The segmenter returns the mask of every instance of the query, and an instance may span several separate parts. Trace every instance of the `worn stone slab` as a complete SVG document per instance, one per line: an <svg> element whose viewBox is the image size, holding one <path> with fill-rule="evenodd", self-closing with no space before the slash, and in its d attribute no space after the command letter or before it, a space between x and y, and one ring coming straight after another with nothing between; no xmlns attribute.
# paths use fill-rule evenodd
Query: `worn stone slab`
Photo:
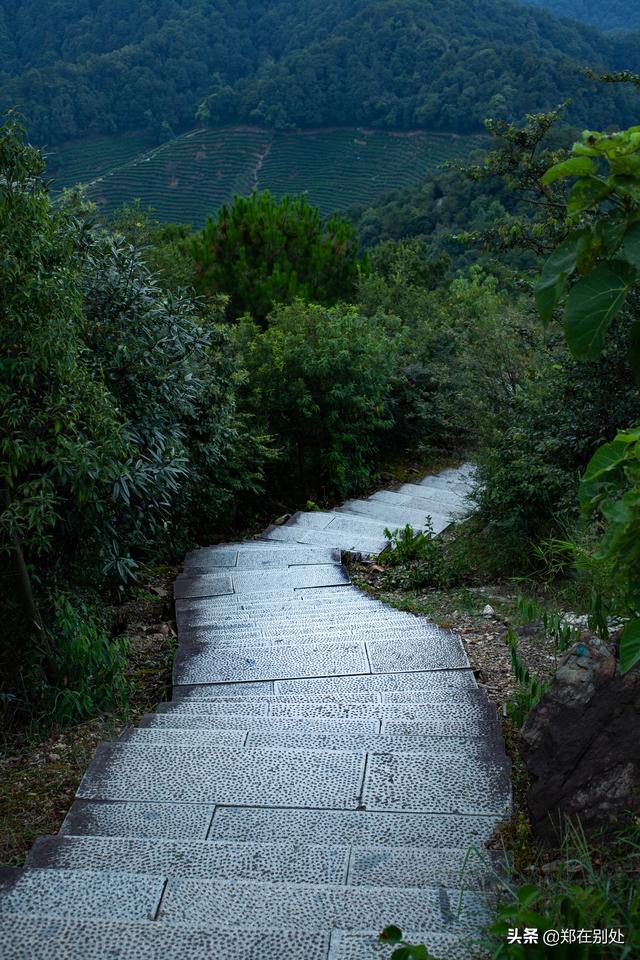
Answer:
<svg viewBox="0 0 640 960"><path fill-rule="evenodd" d="M475 814L467 816L444 813L414 813L304 809L252 808L233 806L220 806L215 809L209 835L210 839L259 840L263 842L290 841L302 836L307 843L348 844L352 846L377 846L401 848L405 850L420 847L435 849L443 848L482 849L492 836L501 821L501 817L495 814L486 816Z"/></svg>
<svg viewBox="0 0 640 960"><path fill-rule="evenodd" d="M429 514L428 510L416 510L400 506L396 507L389 504L366 500L350 500L337 509L346 514L351 513L381 519L390 530L410 524L414 529L424 529ZM448 521L438 515L432 515L433 527L436 531L444 529L443 524L447 525Z"/></svg>
<svg viewBox="0 0 640 960"><path fill-rule="evenodd" d="M399 847L370 846L352 848L347 883L356 886L378 886L412 888L421 888L441 885L450 889L488 889L495 883L500 871L499 858L485 849L443 848L434 850L423 847L410 849Z"/></svg>
<svg viewBox="0 0 640 960"><path fill-rule="evenodd" d="M437 636L426 639L410 639L393 642L367 640L365 644L372 673L383 673L420 671L442 669L450 669L456 667L468 667L469 663L460 638L452 633L443 637Z"/></svg>
<svg viewBox="0 0 640 960"><path fill-rule="evenodd" d="M346 883L350 849L344 845L310 845L303 842L271 843L228 841L177 841L135 838L58 836L39 838L27 858L27 867L42 869L93 870L159 875L167 877L191 877L295 883ZM367 859L360 858L361 862L354 872L354 883L367 883Z"/></svg>
<svg viewBox="0 0 640 960"><path fill-rule="evenodd" d="M263 929L222 929L208 925L206 930L148 922L138 923L45 917L8 915L0 918L0 934L3 960L125 960L203 960L214 960L221 957L221 944L224 950L224 960L327 960L330 941L330 932L310 933L301 930L277 931L270 925ZM282 953L286 943L286 954Z"/></svg>
<svg viewBox="0 0 640 960"><path fill-rule="evenodd" d="M422 758L419 765L410 754L369 753L362 798L362 803L369 809L418 811L427 810L454 813L507 815L511 799L509 765L506 760L490 762L435 755Z"/></svg>
<svg viewBox="0 0 640 960"><path fill-rule="evenodd" d="M249 748L210 748L170 746L139 746L124 743L100 745L78 789L77 796L82 799L94 799L299 806L325 805L337 808L353 808L357 805L364 769L363 759L360 755L334 752L321 753L290 750L260 750Z"/></svg>
<svg viewBox="0 0 640 960"><path fill-rule="evenodd" d="M324 627L321 623L305 629L287 628L238 631L213 628L199 628L183 631L181 644L191 649L194 645L205 648L210 652L240 651L244 654L251 649L275 649L296 646L303 657L309 646L322 647L353 642L381 643L387 645L404 644L406 650L410 642L416 643L416 650L425 647L432 649L435 643L447 649L451 646L450 641L452 634L426 624L417 623L395 629L390 625L378 625L363 629L353 626L345 626L342 630L338 626ZM454 654L455 662L459 665L459 657Z"/></svg>
<svg viewBox="0 0 640 960"><path fill-rule="evenodd" d="M460 918L454 915L459 894L440 888L426 888L421 890L378 887L361 888L357 887L246 883L207 880L169 879L159 916L160 922L212 924L236 928L249 918L254 925L297 926L302 929L320 932L335 927L358 930L377 930L393 922L401 927L454 932L473 930L490 918L481 893L465 892L461 894L462 909Z"/></svg>
<svg viewBox="0 0 640 960"><path fill-rule="evenodd" d="M377 751L406 752L416 754L453 754L460 756L492 758L500 747L496 742L496 737L488 732L478 733L474 736L432 737L428 738L377 734L345 734L333 733L305 734L294 731L280 732L263 732L255 731L245 734L246 746L258 748L359 752ZM182 743L186 745L203 746L215 745L221 741L214 732L205 730L179 729L168 727L148 727L131 731L118 742L164 744Z"/></svg>
<svg viewBox="0 0 640 960"><path fill-rule="evenodd" d="M285 526L289 527L300 525L320 530L348 532L356 536L371 536L375 538L384 536L384 525L379 521L365 517L353 515L346 516L336 511L311 511L295 513Z"/></svg>
<svg viewBox="0 0 640 960"><path fill-rule="evenodd" d="M194 840L205 840L209 829L215 808L213 804L183 804L108 802L76 800L70 809L60 829L61 835L131 836L151 839L156 838Z"/></svg>
<svg viewBox="0 0 640 960"><path fill-rule="evenodd" d="M51 915L61 917L79 916L125 920L154 919L164 888L164 877L104 871L80 870L37 870L23 870L13 884L0 890L0 915L7 913L39 915Z"/></svg>
<svg viewBox="0 0 640 960"><path fill-rule="evenodd" d="M340 531L329 532L296 525L292 527L284 526L280 527L268 528L262 536L265 541L277 541L302 544L331 546L347 552L353 552L365 554L378 554L386 543L386 538L369 537L357 536L345 531Z"/></svg>
<svg viewBox="0 0 640 960"><path fill-rule="evenodd" d="M335 732L337 734L351 733L356 734L376 733L380 731L380 722L377 718L363 719L321 718L316 717L304 718L269 717L262 715L235 715L191 713L182 714L172 713L157 713L144 716L140 723L141 727L205 730L238 729L246 731L317 733Z"/></svg>
<svg viewBox="0 0 640 960"><path fill-rule="evenodd" d="M210 698L205 696L177 697L175 702L180 703L188 702L206 705L212 702L219 703L247 703L248 699L251 705L276 703L288 705L334 703L348 704L365 703L397 703L399 696L398 692L367 690L360 692L356 690L349 693L332 692L308 694L302 693L276 693L256 694L250 698L239 696L231 692L227 695ZM439 685L433 684L430 689L402 690L401 695L402 702L435 703L446 703L450 705L453 697L452 688L449 684ZM459 698L466 701L486 700L485 694L478 689L470 686L465 688L457 688Z"/></svg>
<svg viewBox="0 0 640 960"><path fill-rule="evenodd" d="M360 933L352 933L335 929L332 933L332 939L329 960L382 960L390 960L397 946L380 943L378 932ZM478 952L473 948L472 938L468 938L429 931L416 931L403 928L403 933L409 943L422 943L427 946L431 955L442 960L469 960Z"/></svg>
<svg viewBox="0 0 640 960"><path fill-rule="evenodd" d="M291 677L318 676L329 676L341 674L354 674L370 672L365 643L345 642L322 646L317 644L307 644L303 658L297 645L283 645L279 647L237 647L233 649L212 650L205 644L182 645L179 649L174 662L173 683L188 683L247 680L273 680Z"/></svg>
<svg viewBox="0 0 640 960"><path fill-rule="evenodd" d="M191 576L195 574L219 574L282 569L287 569L292 566L340 563L340 552L335 549L298 546L288 547L282 544L270 545L262 542L262 550L237 551L232 557L229 553L221 558L213 558L214 563L205 557L193 557L184 564L184 572Z"/></svg>
<svg viewBox="0 0 640 960"><path fill-rule="evenodd" d="M394 638L400 639L405 636L445 636L450 634L427 621L414 618L385 618L377 614L372 617L344 613L343 618L336 614L299 617L273 620L269 617L257 618L252 622L243 621L239 623L221 622L210 625L182 626L181 641L219 642L234 643L241 645L256 642L280 642L291 637L295 643L299 637L302 643L311 638L331 637L335 639Z"/></svg>
<svg viewBox="0 0 640 960"><path fill-rule="evenodd" d="M317 694L326 692L347 694L364 690L395 693L401 691L428 690L445 686L455 690L477 689L477 685L471 669L454 669L450 670L416 672L411 674L392 673L358 677L345 676L332 678L288 680L279 680L274 684L275 692L283 695L291 693Z"/></svg>
<svg viewBox="0 0 640 960"><path fill-rule="evenodd" d="M454 704L444 701L422 703L418 701L402 701L381 703L343 702L297 702L292 704L279 702L261 703L206 701L181 701L158 705L158 715L173 716L187 715L206 716L260 716L274 718L333 718L395 720L490 719L496 716L496 709L479 696L472 696L475 691L468 691L464 699Z"/></svg>
<svg viewBox="0 0 640 960"><path fill-rule="evenodd" d="M196 576L192 578L185 578L177 580L174 584L174 594L176 599L205 596L212 596L229 595L234 593L232 582L230 576Z"/></svg>
<svg viewBox="0 0 640 960"><path fill-rule="evenodd" d="M372 495L369 499L375 502L394 504L399 507L405 507L410 509L421 510L426 509L429 516L436 517L442 521L448 521L450 518L463 515L464 511L461 501L459 497L440 500L427 495L425 488L417 487L424 492L422 496L405 492L391 493L384 491Z"/></svg>
<svg viewBox="0 0 640 960"><path fill-rule="evenodd" d="M173 699L214 699L239 696L251 697L275 693L279 695L296 694L314 698L328 694L348 695L352 693L378 692L395 696L398 691L433 690L449 689L454 700L456 690L476 689L477 685L471 669L417 672L412 674L384 674L349 677L291 680L250 684L211 684L177 685L173 691Z"/></svg>
<svg viewBox="0 0 640 960"><path fill-rule="evenodd" d="M420 484L407 483L400 486L396 492L398 496L417 500L419 508L426 502L433 503L437 513L448 515L453 511L460 510L464 511L469 507L464 495L459 491L441 486L433 487L427 487ZM374 499L386 500L386 491L381 491L373 495Z"/></svg>

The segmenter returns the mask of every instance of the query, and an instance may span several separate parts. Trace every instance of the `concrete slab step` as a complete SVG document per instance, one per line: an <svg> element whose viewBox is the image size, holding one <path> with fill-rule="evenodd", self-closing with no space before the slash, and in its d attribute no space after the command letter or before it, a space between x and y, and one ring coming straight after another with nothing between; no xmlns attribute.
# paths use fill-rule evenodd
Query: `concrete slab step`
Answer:
<svg viewBox="0 0 640 960"><path fill-rule="evenodd" d="M230 551L225 549L219 553L214 549L190 554L185 560L184 569L193 572L200 569L215 571L221 568L223 573L230 569L238 571L286 568L291 565L340 563L340 552L334 549L292 546L277 543L269 546L260 540L259 548L243 549L242 545Z"/></svg>
<svg viewBox="0 0 640 960"><path fill-rule="evenodd" d="M276 570L253 570L233 572L228 576L182 574L175 580L174 591L176 598L224 595L231 593L287 592L302 588L332 586L337 586L349 583L349 576L342 566L332 563L326 564L304 564Z"/></svg>
<svg viewBox="0 0 640 960"><path fill-rule="evenodd" d="M428 515L432 517L434 532L441 532L450 522L446 515L434 514L426 510L419 510L368 500L350 500L337 509L346 514L351 513L376 518L383 522L388 529L392 531L397 528L401 528L409 524L416 530L425 529Z"/></svg>
<svg viewBox="0 0 640 960"><path fill-rule="evenodd" d="M397 495L402 497L407 496L418 501L418 506L422 507L425 502L433 503L435 511L447 515L456 509L464 511L467 507L466 499L462 492L441 486L424 486L420 484L407 483L400 486L396 492ZM381 491L373 495L377 499L385 499L386 491Z"/></svg>
<svg viewBox="0 0 640 960"><path fill-rule="evenodd" d="M122 920L135 920L154 919L165 887L165 878L161 876L143 875L113 872L108 870L27 870L21 872L11 885L0 890L0 918L7 913L17 914L52 915L59 917L81 916ZM3 942L2 956L5 957Z"/></svg>
<svg viewBox="0 0 640 960"><path fill-rule="evenodd" d="M303 656L308 646L328 646L350 642L371 642L392 644L411 641L431 645L437 641L446 646L453 634L426 623L414 622L396 629L390 624L365 627L358 626L328 627L318 624L306 628L295 626L284 628L237 631L202 627L182 631L180 646L198 646L213 651L230 651L252 649L276 649L288 646L297 646Z"/></svg>
<svg viewBox="0 0 640 960"><path fill-rule="evenodd" d="M140 722L140 728L155 727L189 729L216 730L221 731L228 729L245 731L284 732L297 731L301 733L331 733L342 734L346 733L361 734L380 732L381 721L375 718L363 719L280 717L271 717L259 715L212 714L192 713L154 713L143 716Z"/></svg>
<svg viewBox="0 0 640 960"><path fill-rule="evenodd" d="M377 520L355 515L346 516L338 511L314 511L304 512L300 511L294 514L285 526L289 527L300 525L319 530L348 532L357 536L384 537L384 525Z"/></svg>
<svg viewBox="0 0 640 960"><path fill-rule="evenodd" d="M174 662L173 682L177 684L290 679L295 678L419 671L468 667L468 661L460 640L451 634L447 637L435 637L394 641L346 641L322 645L310 643L305 645L303 658L298 645L283 645L275 647L238 646L231 650L223 649L213 650L202 644L184 644L179 649Z"/></svg>
<svg viewBox="0 0 640 960"><path fill-rule="evenodd" d="M388 810L503 815L510 806L509 764L504 760L483 760L440 754L422 756L419 765L411 753L367 753L366 757L354 753L244 748L158 746L118 743L99 746L76 794L81 799L125 800L157 802L210 803L236 805Z"/></svg>
<svg viewBox="0 0 640 960"><path fill-rule="evenodd" d="M375 734L380 732L420 738L455 736L474 737L489 735L500 729L497 717L470 717L463 719L453 719L449 718L412 721L400 720L387 721L375 719L307 718L282 718L276 717L192 714L160 714L148 714L141 719L140 727L155 727L191 730L210 730L223 731L227 729L242 730L246 733L253 731L268 733L293 732L312 734L321 734L332 732L337 736L347 733Z"/></svg>
<svg viewBox="0 0 640 960"><path fill-rule="evenodd" d="M262 535L263 540L271 542L275 541L333 547L346 552L360 553L367 555L379 553L386 543L386 537L366 537L342 531L330 532L296 525L292 528L287 526L268 528Z"/></svg>
<svg viewBox="0 0 640 960"><path fill-rule="evenodd" d="M272 733L255 731L244 734L243 744L250 747L274 749L331 750L366 753L372 751L410 752L417 755L439 753L490 759L503 749L500 742L498 729L486 728L485 733L476 736L438 737L425 738L399 735L371 734L347 734L329 733L305 734L294 731ZM197 746L217 745L225 741L218 731L197 730L167 727L133 728L124 732L118 742L169 744L179 743Z"/></svg>
<svg viewBox="0 0 640 960"><path fill-rule="evenodd" d="M263 694L304 694L313 698L327 694L344 694L369 692L394 693L400 690L407 691L438 689L445 687L451 690L453 699L457 690L475 689L477 685L471 669L418 672L407 674L383 674L358 677L343 677L278 681L274 682L178 685L173 688L173 699L215 699L228 696L250 697Z"/></svg>
<svg viewBox="0 0 640 960"><path fill-rule="evenodd" d="M202 880L169 879L159 914L161 923L202 923L236 928L249 918L256 925L292 926L296 924L301 929L321 932L334 927L349 930L375 930L391 923L420 930L460 933L475 930L490 917L482 893L468 892L460 893L461 913L456 917L457 892L442 888L406 889L378 887L361 888L353 887L273 884Z"/></svg>
<svg viewBox="0 0 640 960"><path fill-rule="evenodd" d="M215 810L214 804L178 804L143 802L106 802L76 799L70 808L60 828L60 835L103 836L192 840L206 840Z"/></svg>
<svg viewBox="0 0 640 960"><path fill-rule="evenodd" d="M259 808L205 804L162 803L125 801L75 800L59 833L74 836L100 836L192 840L210 840L273 843L296 843L302 838L309 844L394 847L406 849L421 847L436 849L443 847L482 850L501 822L498 816L361 811L345 811L292 808Z"/></svg>
<svg viewBox="0 0 640 960"><path fill-rule="evenodd" d="M165 877L188 877L296 883L346 883L351 849L345 845L307 845L301 837L298 842L265 843L250 841L177 841L136 838L62 836L38 838L28 857L26 867L32 869L95 870L133 874L161 875ZM383 873L379 865L360 862L353 872L354 883L372 882ZM445 873L444 856L432 860L431 869L433 876L439 865ZM389 878L399 876L399 867L390 860ZM461 865L465 856L450 854L454 863Z"/></svg>
<svg viewBox="0 0 640 960"><path fill-rule="evenodd" d="M186 715L207 716L245 716L298 719L303 718L322 719L326 718L395 720L405 722L409 720L478 719L490 720L496 717L496 709L479 696L471 696L475 691L468 691L463 699L453 705L450 701L416 700L380 703L327 701L282 703L278 701L259 703L240 701L179 701L160 704L157 709L157 715L182 716Z"/></svg>
<svg viewBox="0 0 640 960"><path fill-rule="evenodd" d="M434 850L443 848L472 849L482 852L501 822L501 817L495 815L389 812L362 810L353 811L271 808L252 808L236 806L217 806L209 830L209 839L259 840L263 842L291 841L301 836L309 843L348 844L354 847L379 847L406 850L424 848Z"/></svg>
<svg viewBox="0 0 640 960"><path fill-rule="evenodd" d="M477 686L459 690L453 703L449 687L421 689L397 692L380 691L358 692L342 695L338 693L310 696L303 693L267 694L247 698L230 696L212 699L181 698L159 704L156 709L158 713L191 713L278 716L293 713L300 707L322 714L326 706L328 715L338 708L361 710L367 715L370 707L372 713L377 715L380 708L386 710L389 715L393 715L393 708L398 705L402 711L412 705L433 706L434 710L445 711L450 714L455 714L458 708L465 710L472 706L495 715L497 709L488 703L486 692Z"/></svg>
<svg viewBox="0 0 640 960"><path fill-rule="evenodd" d="M425 488L418 487L414 489L423 490L422 497L409 491L405 487L402 491L391 493L387 491L382 491L374 494L368 499L373 502L390 503L400 507L417 510L426 510L429 515L438 517L445 520L459 516L463 516L465 511L460 498L456 497L444 500L439 500L432 496L427 496Z"/></svg>
<svg viewBox="0 0 640 960"><path fill-rule="evenodd" d="M56 916L41 917L33 914L0 916L0 934L3 960L125 960L168 960L214 960L224 951L224 960L329 960L331 935L329 931L318 933L307 933L298 929L279 931L272 927L235 930L208 926L205 930L150 922L127 923L110 920L67 918ZM353 949L358 950L360 945L352 937L349 941L337 943L340 954L332 954L331 960L348 960Z"/></svg>

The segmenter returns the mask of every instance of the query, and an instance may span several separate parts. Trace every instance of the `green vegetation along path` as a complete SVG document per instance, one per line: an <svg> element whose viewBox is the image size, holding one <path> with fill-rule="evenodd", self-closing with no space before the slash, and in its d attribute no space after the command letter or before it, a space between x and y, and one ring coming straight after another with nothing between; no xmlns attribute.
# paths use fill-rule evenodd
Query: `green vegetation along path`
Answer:
<svg viewBox="0 0 640 960"><path fill-rule="evenodd" d="M0 930L4 960L160 960L167 957L194 960L358 960L377 955L376 934L391 922L444 958L468 957L465 939L476 934L490 913L484 887L491 865L486 853L476 856L510 807L510 780L496 713L477 686L459 636L367 597L350 584L339 551L377 552L385 543L384 529L409 523L422 528L428 515L438 531L463 509L469 470L462 468L346 503L336 511L295 514L286 525L269 528L260 540L200 549L190 554L175 587L180 646L174 665L174 697L115 742L100 746L89 766L60 834L37 841L23 870L5 871L0 899Z"/></svg>

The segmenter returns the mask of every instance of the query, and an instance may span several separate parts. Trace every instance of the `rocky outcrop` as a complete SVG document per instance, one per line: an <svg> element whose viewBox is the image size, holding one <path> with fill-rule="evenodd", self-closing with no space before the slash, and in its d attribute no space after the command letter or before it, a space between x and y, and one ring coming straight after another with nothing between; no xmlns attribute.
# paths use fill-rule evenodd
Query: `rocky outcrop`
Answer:
<svg viewBox="0 0 640 960"><path fill-rule="evenodd" d="M614 648L586 632L563 658L550 688L527 718L523 731L525 759L532 781L528 801L533 827L539 836L548 841L557 840L559 827L565 817L579 819L586 830L615 827L631 813L640 811L640 665L622 677Z"/></svg>

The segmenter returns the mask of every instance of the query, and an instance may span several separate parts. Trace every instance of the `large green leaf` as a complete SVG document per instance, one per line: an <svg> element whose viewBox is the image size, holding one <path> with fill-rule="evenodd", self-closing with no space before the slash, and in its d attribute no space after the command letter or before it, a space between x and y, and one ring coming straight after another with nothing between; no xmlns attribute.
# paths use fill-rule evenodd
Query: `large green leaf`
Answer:
<svg viewBox="0 0 640 960"><path fill-rule="evenodd" d="M573 234L553 251L545 262L541 276L534 289L536 303L543 322L548 323L552 316L554 310L567 288L568 277L575 270L576 264L578 245L584 231Z"/></svg>
<svg viewBox="0 0 640 960"><path fill-rule="evenodd" d="M632 264L638 270L640 270L640 223L634 223L627 231L624 237L622 251L625 260Z"/></svg>
<svg viewBox="0 0 640 960"><path fill-rule="evenodd" d="M567 212L570 216L584 211L596 205L609 195L613 188L605 181L595 177L590 176L578 180L571 188L567 201Z"/></svg>
<svg viewBox="0 0 640 960"><path fill-rule="evenodd" d="M628 622L623 631L620 640L620 669L622 674L626 673L636 664L640 661L640 617Z"/></svg>
<svg viewBox="0 0 640 960"><path fill-rule="evenodd" d="M616 438L616 439L601 446L595 453L588 464L583 477L583 482L591 482L602 477L612 470L617 468L625 460L628 447L627 443Z"/></svg>
<svg viewBox="0 0 640 960"><path fill-rule="evenodd" d="M575 176L579 177L588 176L595 173L597 169L596 163L590 157L580 156L574 156L564 161L560 162L549 168L541 180L545 185L549 185L560 179Z"/></svg>
<svg viewBox="0 0 640 960"><path fill-rule="evenodd" d="M601 353L607 331L611 323L623 306L628 291L638 278L638 273L631 265L622 261L612 261L599 265L587 276L578 281L572 288L567 301L565 316L565 331L568 344L574 356L578 359L597 359Z"/></svg>

